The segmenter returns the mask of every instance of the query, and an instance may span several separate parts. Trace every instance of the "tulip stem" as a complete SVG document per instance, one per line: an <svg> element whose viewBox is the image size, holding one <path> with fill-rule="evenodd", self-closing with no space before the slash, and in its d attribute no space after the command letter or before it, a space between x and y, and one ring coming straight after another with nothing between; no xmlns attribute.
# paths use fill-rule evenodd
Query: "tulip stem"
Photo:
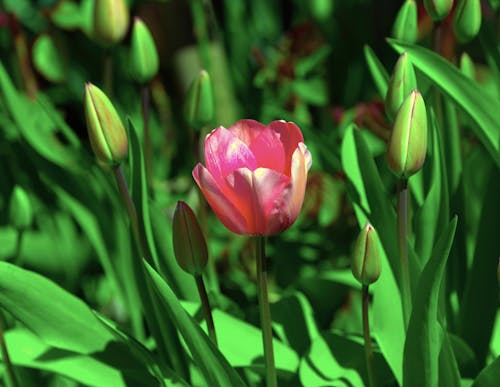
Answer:
<svg viewBox="0 0 500 387"><path fill-rule="evenodd" d="M150 190L152 189L152 147L149 126L150 104L150 89L148 84L144 84L142 87L141 99L141 103L143 123L143 129L145 152L145 164L147 185Z"/></svg>
<svg viewBox="0 0 500 387"><path fill-rule="evenodd" d="M112 98L113 80L113 60L112 56L111 49L107 48L104 51L103 74L103 80L104 88L106 95L110 98Z"/></svg>
<svg viewBox="0 0 500 387"><path fill-rule="evenodd" d="M3 326L3 316L0 315L0 348L2 356L2 360L5 366L6 372L5 374L6 386L14 387L18 387L19 385L17 382L16 376L11 362L9 353L5 342Z"/></svg>
<svg viewBox="0 0 500 387"><path fill-rule="evenodd" d="M374 370L373 361L373 355L371 343L370 327L369 320L369 290L369 285L362 285L362 307L363 329L364 338L365 354L366 363L367 371L369 379L369 383L371 387L375 387L376 386Z"/></svg>
<svg viewBox="0 0 500 387"><path fill-rule="evenodd" d="M277 380L274 359L271 320L271 316L268 298L267 279L267 272L265 250L265 240L263 236L256 236L255 241L256 267L257 271L258 299L261 325L266 367L266 373L267 387L277 387Z"/></svg>
<svg viewBox="0 0 500 387"><path fill-rule="evenodd" d="M408 255L408 205L408 180L404 178L400 180L398 187L398 204L397 202L398 209L397 213L398 225L398 239L400 256L401 274L401 282L402 280L401 288L403 303L403 312L405 327L406 329L408 327L411 311L411 290Z"/></svg>
<svg viewBox="0 0 500 387"><path fill-rule="evenodd" d="M214 323L211 309L209 300L203 278L201 274L194 275L197 286L201 301L203 311L206 322L209 337L216 346L218 345Z"/></svg>

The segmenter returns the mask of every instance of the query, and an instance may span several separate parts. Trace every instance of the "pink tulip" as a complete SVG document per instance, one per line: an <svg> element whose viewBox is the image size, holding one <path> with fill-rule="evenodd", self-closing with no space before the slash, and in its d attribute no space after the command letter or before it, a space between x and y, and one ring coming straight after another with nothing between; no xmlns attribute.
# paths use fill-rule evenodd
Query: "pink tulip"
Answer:
<svg viewBox="0 0 500 387"><path fill-rule="evenodd" d="M193 170L193 176L216 215L225 226L235 233L251 235L270 235L278 233L290 227L296 219L302 206L306 186L307 174L312 162L311 156L305 145L300 129L293 122L273 121L267 126L253 120L240 120L228 129L220 126L207 135L204 147L206 168L199 162Z"/></svg>

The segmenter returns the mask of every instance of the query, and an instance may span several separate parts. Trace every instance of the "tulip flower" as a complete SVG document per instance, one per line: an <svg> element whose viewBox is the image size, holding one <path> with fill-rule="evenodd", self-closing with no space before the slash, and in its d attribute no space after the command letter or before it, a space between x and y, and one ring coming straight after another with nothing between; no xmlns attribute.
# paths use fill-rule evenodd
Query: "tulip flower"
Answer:
<svg viewBox="0 0 500 387"><path fill-rule="evenodd" d="M380 249L380 242L376 231L371 224L367 224L360 233L357 238L354 247L351 262L351 267L354 277L363 285L369 285L375 282L379 277L381 272Z"/></svg>
<svg viewBox="0 0 500 387"><path fill-rule="evenodd" d="M427 11L434 21L438 21L444 19L449 13L453 5L453 0L424 0L424 5Z"/></svg>
<svg viewBox="0 0 500 387"><path fill-rule="evenodd" d="M205 167L200 162L193 170L193 176L214 212L223 224L232 231L239 234L262 236L276 234L290 227L296 219L302 206L306 186L307 174L312 162L311 156L305 145L301 130L293 122L275 121L266 126L254 120L241 120L229 128L219 127L207 135L204 146L205 156Z"/></svg>
<svg viewBox="0 0 500 387"><path fill-rule="evenodd" d="M128 6L125 0L96 0L94 6L93 35L98 41L106 45L111 45L117 43L123 39L127 32L129 24L129 11Z"/></svg>
<svg viewBox="0 0 500 387"><path fill-rule="evenodd" d="M12 225L19 230L23 230L27 228L31 225L33 218L33 213L32 208L29 197L25 190L19 186L15 186L10 200L9 209L9 219Z"/></svg>
<svg viewBox="0 0 500 387"><path fill-rule="evenodd" d="M406 0L401 7L396 16L392 31L392 36L397 39L410 43L416 42L418 33L417 10L416 4L414 0Z"/></svg>
<svg viewBox="0 0 500 387"><path fill-rule="evenodd" d="M456 8L453 19L453 28L458 41L462 43L466 43L475 37L478 33L480 29L482 16L481 11L481 4L480 0L460 0Z"/></svg>
<svg viewBox="0 0 500 387"><path fill-rule="evenodd" d="M155 44L151 33L146 25L140 18L136 17L134 21L131 40L130 63L130 72L133 78L139 83L144 84L148 82L157 74L159 66L159 59Z"/></svg>

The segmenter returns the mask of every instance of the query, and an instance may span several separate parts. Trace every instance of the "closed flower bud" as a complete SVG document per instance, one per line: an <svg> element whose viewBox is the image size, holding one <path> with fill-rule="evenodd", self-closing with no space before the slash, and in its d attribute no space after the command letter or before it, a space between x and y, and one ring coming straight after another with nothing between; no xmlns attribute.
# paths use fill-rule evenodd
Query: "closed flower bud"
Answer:
<svg viewBox="0 0 500 387"><path fill-rule="evenodd" d="M9 210L9 220L12 226L19 230L22 230L27 228L31 225L33 217L31 204L28 196L25 190L19 186L15 186L10 199Z"/></svg>
<svg viewBox="0 0 500 387"><path fill-rule="evenodd" d="M198 129L208 124L212 121L214 114L214 100L211 81L209 74L205 70L201 70L197 77L194 80L191 85L186 98L185 112L186 120L191 127Z"/></svg>
<svg viewBox="0 0 500 387"><path fill-rule="evenodd" d="M418 90L413 90L406 98L400 108L396 116L388 147L387 158L389 166L396 175L401 178L406 178L417 172L422 166L425 160L427 145L427 117L425 105L423 98Z"/></svg>
<svg viewBox="0 0 500 387"><path fill-rule="evenodd" d="M117 43L123 39L127 32L129 21L129 11L125 0L95 0L94 4L93 35L96 40L104 44L109 45Z"/></svg>
<svg viewBox="0 0 500 387"><path fill-rule="evenodd" d="M351 267L354 277L363 285L369 285L375 282L379 278L381 271L381 266L380 251L381 247L377 232L370 224L367 224L360 233L355 242L351 262Z"/></svg>
<svg viewBox="0 0 500 387"><path fill-rule="evenodd" d="M208 260L208 251L206 242L203 233L194 213L188 205L183 201L179 201L174 212L173 223L173 244L175 257L179 265L183 270L192 275L199 275L203 272Z"/></svg>
<svg viewBox="0 0 500 387"><path fill-rule="evenodd" d="M126 157L128 150L128 141L125 129L119 116L111 102L105 94L97 87L91 83L87 83L85 88L84 105L87 128L91 146L95 155L100 162L107 165L114 165L118 164Z"/></svg>
<svg viewBox="0 0 500 387"><path fill-rule="evenodd" d="M465 51L461 56L460 61L460 68L461 72L469 78L473 80L475 80L475 67L474 63L470 57Z"/></svg>
<svg viewBox="0 0 500 387"><path fill-rule="evenodd" d="M133 25L131 43L130 68L132 77L141 84L148 82L158 73L159 61L157 50L152 36L148 28L140 18L136 17Z"/></svg>
<svg viewBox="0 0 500 387"><path fill-rule="evenodd" d="M392 32L392 36L397 39L410 43L416 42L417 38L418 31L417 16L417 8L416 4L414 0L406 0L400 9L396 17L393 27Z"/></svg>
<svg viewBox="0 0 500 387"><path fill-rule="evenodd" d="M385 101L385 107L388 117L393 120L402 103L412 90L416 89L416 78L414 69L408 58L408 55L405 51L398 60L394 68L393 74L389 82L388 89Z"/></svg>
<svg viewBox="0 0 500 387"><path fill-rule="evenodd" d="M453 28L458 41L462 43L466 43L475 37L480 30L481 22L481 7L480 0L460 0L454 14L453 23Z"/></svg>
<svg viewBox="0 0 500 387"><path fill-rule="evenodd" d="M449 13L453 5L453 0L424 0L424 5L428 13L432 18L433 20L438 21L443 20Z"/></svg>

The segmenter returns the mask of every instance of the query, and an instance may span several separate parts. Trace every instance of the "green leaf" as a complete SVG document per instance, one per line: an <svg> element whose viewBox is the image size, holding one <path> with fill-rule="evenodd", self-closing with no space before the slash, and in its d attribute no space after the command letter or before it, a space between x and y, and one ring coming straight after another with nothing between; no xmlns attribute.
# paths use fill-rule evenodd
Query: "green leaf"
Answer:
<svg viewBox="0 0 500 387"><path fill-rule="evenodd" d="M190 317L180 304L177 298L168 285L154 269L150 265L145 262L148 280L161 300L167 312L169 317L179 330L191 353L196 364L200 369L208 385L216 387L233 387L244 386L243 382L236 371L231 367L227 361L213 344L208 337L194 321Z"/></svg>
<svg viewBox="0 0 500 387"><path fill-rule="evenodd" d="M33 64L37 71L41 73L46 79L52 82L62 82L65 78L65 64L63 59L61 56L61 49L56 46L56 44L51 36L47 34L43 34L38 37L33 45L32 55L33 57Z"/></svg>
<svg viewBox="0 0 500 387"><path fill-rule="evenodd" d="M464 75L458 69L443 58L429 50L422 47L397 41L392 39L388 39L389 44L400 53L407 51L411 62L427 77L449 98L454 101L456 105L469 115L476 124L472 128L475 134L486 148L497 165L500 166L500 132L498 128L498 111L500 111L500 102L484 90L481 86Z"/></svg>
<svg viewBox="0 0 500 387"><path fill-rule="evenodd" d="M110 347L103 352L92 356L75 353L55 348L48 345L35 335L24 328L7 331L5 338L11 360L14 365L44 370L65 376L85 385L94 386L126 386L131 385L138 386L160 386L159 381L154 379L142 365L132 358L125 361L127 348L122 348L114 350Z"/></svg>
<svg viewBox="0 0 500 387"><path fill-rule="evenodd" d="M500 379L500 357L497 357L493 362L483 369L477 377L471 387L488 387L496 385Z"/></svg>
<svg viewBox="0 0 500 387"><path fill-rule="evenodd" d="M390 79L389 75L384 67L371 48L367 45L364 45L364 51L365 59L380 97L383 99L385 99L388 87L389 79Z"/></svg>
<svg viewBox="0 0 500 387"><path fill-rule="evenodd" d="M457 222L456 216L449 224L436 244L432 256L425 266L418 282L416 295L408 328L404 351L403 376L403 385L408 386L438 386L439 372L438 361L443 341L443 335L446 335L438 321L438 306L439 292L446 264L453 240ZM443 385L447 385L445 381L441 381Z"/></svg>
<svg viewBox="0 0 500 387"><path fill-rule="evenodd" d="M0 262L0 305L51 346L61 349L86 354L103 350L114 338L96 317L88 306L82 301L64 290L49 280L40 275L5 262Z"/></svg>

